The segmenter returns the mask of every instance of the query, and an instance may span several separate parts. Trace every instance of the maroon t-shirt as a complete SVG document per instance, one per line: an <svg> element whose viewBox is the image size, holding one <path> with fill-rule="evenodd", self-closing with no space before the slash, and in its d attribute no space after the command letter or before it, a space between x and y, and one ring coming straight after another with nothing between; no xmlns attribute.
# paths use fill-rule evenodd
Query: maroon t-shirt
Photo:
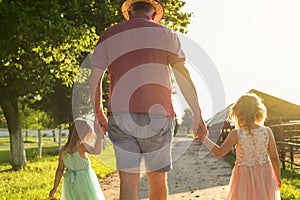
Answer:
<svg viewBox="0 0 300 200"><path fill-rule="evenodd" d="M129 20L113 26L106 31L101 37L94 51L92 61L92 66L104 70L108 69L110 84L109 112L130 112L159 114L171 116L175 116L172 104L171 96L172 92L171 79L171 70L170 65L185 60L184 54L182 50L178 37L172 30L152 21L148 16L142 15L138 15Z"/></svg>

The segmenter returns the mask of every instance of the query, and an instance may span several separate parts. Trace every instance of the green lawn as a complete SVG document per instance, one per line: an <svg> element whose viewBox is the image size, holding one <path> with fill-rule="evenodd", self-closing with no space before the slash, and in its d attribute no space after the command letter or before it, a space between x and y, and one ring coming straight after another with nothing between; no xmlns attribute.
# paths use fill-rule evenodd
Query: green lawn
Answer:
<svg viewBox="0 0 300 200"><path fill-rule="evenodd" d="M286 164L287 166L286 170L282 169L281 170L281 174L282 186L280 190L282 200L299 200L300 198L300 169L296 170L290 170L289 164ZM227 162L229 162L232 167L234 166L235 158L235 156L231 153L225 158Z"/></svg>
<svg viewBox="0 0 300 200"><path fill-rule="evenodd" d="M7 137L0 137L0 145L9 145L10 143L10 139Z"/></svg>
<svg viewBox="0 0 300 200"><path fill-rule="evenodd" d="M54 156L58 155L59 150L57 145L53 144L48 144L50 145L43 145L42 148L42 154L48 156ZM25 146L26 155L28 160L30 161L38 156L38 151L37 146ZM10 152L9 148L1 148L0 151L0 165L2 164L9 163L10 159Z"/></svg>
<svg viewBox="0 0 300 200"><path fill-rule="evenodd" d="M49 199L48 196L49 191L52 189L54 180L55 172L58 162L58 146L43 146L43 155L46 155L42 158L37 158L37 147L26 147L27 158L28 160L28 164L25 168L21 170L16 172L11 170L11 166L7 163L9 160L9 149L0 149L0 172L0 199L2 200L35 199L40 200L45 199ZM115 164L114 153L112 145L109 141L105 149L101 155L97 156L90 155L91 160L91 164L98 177L101 178L115 171ZM55 197L59 198L61 193L61 184Z"/></svg>
<svg viewBox="0 0 300 200"><path fill-rule="evenodd" d="M8 164L9 160L9 149L0 149L0 200L21 199L48 199L48 194L52 187L58 160L58 147L51 145L43 145L43 158L37 158L37 147L26 147L26 152L28 161L28 165L23 170L16 172L11 170L11 166ZM285 170L281 169L282 177L282 183L281 194L282 200L293 200L300 199L300 170ZM91 164L98 177L101 178L115 171L115 159L112 145L108 140L105 149L101 155L97 156L91 156ZM230 163L233 168L234 165L235 157L231 154L225 158ZM56 197L60 198L61 190L61 184Z"/></svg>
<svg viewBox="0 0 300 200"><path fill-rule="evenodd" d="M282 168L281 172L282 180L281 194L282 200L299 200L300 198L300 169L291 171L292 170L283 170Z"/></svg>
<svg viewBox="0 0 300 200"><path fill-rule="evenodd" d="M9 146L10 144L10 138L8 137L0 137L0 146L4 146L2 145ZM33 137L31 136L27 138L27 141L25 136L24 138L23 136L24 143L36 143L38 142L38 138L37 137ZM52 137L42 137L42 143L54 143L54 141ZM62 137L62 145L67 139L67 137ZM56 143L58 143L58 137L56 137Z"/></svg>

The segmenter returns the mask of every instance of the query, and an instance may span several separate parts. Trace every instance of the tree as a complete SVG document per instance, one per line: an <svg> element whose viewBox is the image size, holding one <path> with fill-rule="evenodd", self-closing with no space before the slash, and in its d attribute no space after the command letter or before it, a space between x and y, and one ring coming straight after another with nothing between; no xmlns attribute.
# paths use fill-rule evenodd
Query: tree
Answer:
<svg viewBox="0 0 300 200"><path fill-rule="evenodd" d="M46 113L40 110L29 107L27 103L26 103L21 99L19 103L20 113L21 124L22 128L29 129L37 129L50 128L54 128L53 118L49 117Z"/></svg>
<svg viewBox="0 0 300 200"><path fill-rule="evenodd" d="M99 1L91 0L73 0L69 1L57 0L47 0L43 1L33 0L2 0L0 3L0 18L1 22L0 33L0 105L3 111L8 127L10 135L11 161L14 170L17 170L26 165L26 159L21 131L21 125L20 114L18 104L20 99L28 99L35 100L33 105L40 103L39 108L45 111L56 119L56 123L69 121L72 117L70 109L71 103L72 86L76 80L80 64L83 60L92 50L95 46L98 38L107 28L116 23L123 21L123 19L120 9L121 0L114 1L108 0ZM190 14L179 11L185 4L179 0L172 0L170 1L161 1L165 3L166 11L166 16L162 23L174 29L182 32L186 32L185 27L188 26ZM62 104L66 106L67 112L63 112L55 106ZM48 105L52 105L51 109L46 109Z"/></svg>
<svg viewBox="0 0 300 200"><path fill-rule="evenodd" d="M184 111L184 114L182 118L182 125L186 127L187 129L187 134L188 134L191 132L189 131L193 129L193 116L192 112L190 108L186 108Z"/></svg>
<svg viewBox="0 0 300 200"><path fill-rule="evenodd" d="M87 48L95 45L96 39L95 28L91 28L84 24L74 28L74 23L63 17L59 1L11 1L8 0L0 2L0 17L2 24L0 31L0 89L1 93L0 100L0 104L7 122L10 135L11 163L15 171L27 164L21 131L21 125L20 114L18 104L20 98L41 98L45 95L51 93L59 81L68 87L72 85L79 67L78 62L78 57L85 51L90 52L92 48Z"/></svg>

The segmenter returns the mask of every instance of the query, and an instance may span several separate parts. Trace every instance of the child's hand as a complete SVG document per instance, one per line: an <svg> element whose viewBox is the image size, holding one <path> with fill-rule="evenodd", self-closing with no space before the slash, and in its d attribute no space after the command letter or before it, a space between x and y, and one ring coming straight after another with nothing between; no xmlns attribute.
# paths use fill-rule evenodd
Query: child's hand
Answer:
<svg viewBox="0 0 300 200"><path fill-rule="evenodd" d="M206 124L202 121L198 124L197 122L194 122L194 135L195 139L199 141L203 141L204 137L204 136L208 136L209 134Z"/></svg>
<svg viewBox="0 0 300 200"><path fill-rule="evenodd" d="M53 188L50 192L49 195L50 198L53 198L55 195L57 190Z"/></svg>
<svg viewBox="0 0 300 200"><path fill-rule="evenodd" d="M196 139L200 141L203 142L203 139L204 141L205 137L208 137L206 135L202 135L198 138Z"/></svg>
<svg viewBox="0 0 300 200"><path fill-rule="evenodd" d="M281 180L277 180L277 184L280 189L282 185Z"/></svg>
<svg viewBox="0 0 300 200"><path fill-rule="evenodd" d="M101 137L104 138L106 134L108 127L108 123L105 125L104 126L100 125L97 119L95 119L94 126L94 130L97 136L97 137Z"/></svg>

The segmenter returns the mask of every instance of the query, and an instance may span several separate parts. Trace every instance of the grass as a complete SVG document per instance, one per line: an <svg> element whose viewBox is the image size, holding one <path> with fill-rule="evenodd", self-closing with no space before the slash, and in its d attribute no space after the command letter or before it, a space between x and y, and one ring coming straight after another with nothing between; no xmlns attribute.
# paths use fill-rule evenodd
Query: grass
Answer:
<svg viewBox="0 0 300 200"><path fill-rule="evenodd" d="M282 186L280 190L282 200L296 200L300 199L300 169L294 170L290 170L290 165L288 164L286 164L287 166L285 170L281 168L281 176ZM226 156L225 160L230 164L232 168L234 167L235 157L234 155L230 153Z"/></svg>
<svg viewBox="0 0 300 200"><path fill-rule="evenodd" d="M288 168L285 170L281 169L282 185L281 190L281 194L282 200L296 200L300 199L300 169L296 170L288 170Z"/></svg>
<svg viewBox="0 0 300 200"><path fill-rule="evenodd" d="M57 145L51 144L49 145L43 145L42 148L42 154L45 155L50 156L54 156L58 155L59 150ZM35 158L38 157L38 150L36 146L26 146L25 148L27 159L30 161ZM0 164L10 163L10 152L9 148L1 148L0 151Z"/></svg>
<svg viewBox="0 0 300 200"><path fill-rule="evenodd" d="M28 165L22 170L16 172L11 170L11 166L8 164L9 160L9 148L0 149L0 200L21 199L34 199L39 200L48 199L48 193L52 188L58 160L58 149L57 145L43 145L43 158L38 158L37 147L26 147L26 152L28 161ZM281 196L282 200L293 200L300 199L300 169L292 171L287 168L287 170L281 170L282 178ZM112 145L108 139L104 152L98 156L91 155L91 164L99 179L115 171L115 159ZM233 168L235 160L235 156L233 154L229 154L225 159ZM61 184L55 197L59 198L61 193Z"/></svg>
<svg viewBox="0 0 300 200"><path fill-rule="evenodd" d="M9 145L10 143L10 139L7 137L0 137L0 143L1 147L3 145Z"/></svg>
<svg viewBox="0 0 300 200"><path fill-rule="evenodd" d="M0 199L48 199L47 197L49 192L52 187L56 168L57 162L57 157L53 156L54 157L47 157L30 161L27 167L20 171L16 172L10 170L10 165L4 165L0 167L1 174L0 185L0 192L1 194ZM61 190L59 190L57 196L60 196Z"/></svg>
<svg viewBox="0 0 300 200"><path fill-rule="evenodd" d="M26 147L26 150L28 162L27 166L23 169L19 171L12 171L10 165L6 162L9 158L9 149L0 149L0 170L0 200L8 200L12 199L16 200L21 199L34 199L38 200L49 199L48 196L50 190L52 189L56 170L58 162L58 146L43 146L43 153L44 157L40 158L37 157L37 147ZM90 156L92 168L93 168L98 178L102 178L115 171L115 163L113 147L111 143L107 142L105 150L100 156ZM62 180L55 197L59 198L61 194L62 184Z"/></svg>
<svg viewBox="0 0 300 200"><path fill-rule="evenodd" d="M0 137L0 146L9 146L10 144L10 138L8 137ZM23 136L24 143L37 143L38 139L37 137L28 137L26 141L26 137ZM53 142L54 144L53 137L42 137L42 142L45 143L51 143ZM65 142L67 138L66 137L62 137L62 143L64 143ZM56 139L56 145L58 142L58 136Z"/></svg>

